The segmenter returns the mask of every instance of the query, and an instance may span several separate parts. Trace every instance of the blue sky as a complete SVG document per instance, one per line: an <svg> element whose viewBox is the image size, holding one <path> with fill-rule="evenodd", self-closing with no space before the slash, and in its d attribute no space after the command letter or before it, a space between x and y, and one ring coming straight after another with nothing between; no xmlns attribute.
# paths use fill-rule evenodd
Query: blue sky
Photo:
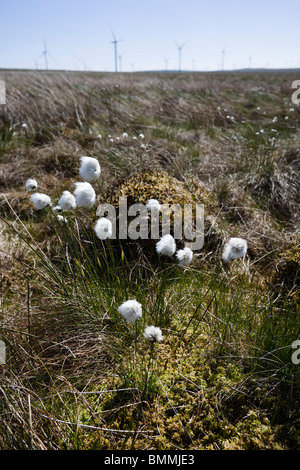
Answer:
<svg viewBox="0 0 300 470"><path fill-rule="evenodd" d="M114 53L111 29L121 41L118 45L118 56L123 55L118 64L123 71L163 69L167 65L168 69L178 69L178 51L175 43L181 44L185 42L182 52L182 69L205 70L216 70L221 67L221 51L225 49L224 60L224 69L248 67L249 63L253 67L300 67L300 0L206 0L51 0L0 0L0 16L1 20L0 33L0 68L45 68L45 61L42 55L45 38L50 55L48 59L49 69L114 71Z"/></svg>

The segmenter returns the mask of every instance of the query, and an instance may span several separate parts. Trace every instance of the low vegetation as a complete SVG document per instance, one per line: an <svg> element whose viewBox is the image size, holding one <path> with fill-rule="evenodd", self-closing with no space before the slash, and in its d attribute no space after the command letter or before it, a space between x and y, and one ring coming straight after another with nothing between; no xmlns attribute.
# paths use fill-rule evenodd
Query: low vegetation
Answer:
<svg viewBox="0 0 300 470"><path fill-rule="evenodd" d="M0 78L6 81L7 105L0 105L0 223L1 309L0 338L6 346L6 362L0 365L0 449L153 449L176 450L299 449L300 364L293 360L294 342L300 339L299 281L300 108L291 103L291 83L298 78L294 72L176 73L107 74L83 72L0 71ZM205 233L203 248L195 251L191 265L179 266L175 256L167 259L156 254L156 240L99 240L94 231L99 203L117 204L119 196L127 196L129 205L154 198L165 204L204 203ZM98 159L102 175L93 185L98 201L92 209L77 208L65 214L68 224L61 223L51 207L36 211L25 188L26 179L36 178L39 191L50 196L54 207L64 191L74 192L74 183L81 180L79 173L80 159L84 154ZM247 255L223 265L220 257L225 243L231 236L247 239ZM120 314L118 307L129 298L138 300L144 315L131 325ZM149 324L161 328L162 342L149 342L143 332ZM177 248L184 247L184 240L178 240Z"/></svg>

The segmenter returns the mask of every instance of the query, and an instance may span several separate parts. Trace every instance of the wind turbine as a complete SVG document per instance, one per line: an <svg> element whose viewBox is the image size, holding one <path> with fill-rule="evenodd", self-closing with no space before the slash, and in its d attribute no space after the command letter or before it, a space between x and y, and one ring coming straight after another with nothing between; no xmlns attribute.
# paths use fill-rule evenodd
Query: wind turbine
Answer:
<svg viewBox="0 0 300 470"><path fill-rule="evenodd" d="M42 54L41 53L41 57L44 56L45 60L45 67L47 71L48 69L48 59L47 57L48 53L46 41L44 39L44 50Z"/></svg>
<svg viewBox="0 0 300 470"><path fill-rule="evenodd" d="M83 67L83 70L86 71L90 70L90 66L89 68L86 63L84 61L72 54L72 55L76 60L77 61L81 63Z"/></svg>
<svg viewBox="0 0 300 470"><path fill-rule="evenodd" d="M122 69L122 58L124 54L124 51L121 55L120 53L118 57L119 61L119 70L121 73Z"/></svg>
<svg viewBox="0 0 300 470"><path fill-rule="evenodd" d="M114 48L115 62L115 72L119 71L118 70L118 66L117 61L118 60L117 47L118 42L122 41L122 38L121 40L117 40L113 31L112 29L111 32L113 36L114 40L110 42L113 44L114 44Z"/></svg>
<svg viewBox="0 0 300 470"><path fill-rule="evenodd" d="M177 43L176 43L178 50L178 56L179 64L178 69L180 73L181 70L181 61L182 49L186 43L184 43L180 45Z"/></svg>
<svg viewBox="0 0 300 470"><path fill-rule="evenodd" d="M221 52L222 57L221 62L221 69L223 72L224 68L224 60L225 54L225 50L224 48Z"/></svg>
<svg viewBox="0 0 300 470"><path fill-rule="evenodd" d="M48 56L49 56L54 60L55 60L52 55L51 55L47 49L47 45L45 39L44 42L44 50L40 57L44 56L45 60L45 67L47 71L48 69Z"/></svg>

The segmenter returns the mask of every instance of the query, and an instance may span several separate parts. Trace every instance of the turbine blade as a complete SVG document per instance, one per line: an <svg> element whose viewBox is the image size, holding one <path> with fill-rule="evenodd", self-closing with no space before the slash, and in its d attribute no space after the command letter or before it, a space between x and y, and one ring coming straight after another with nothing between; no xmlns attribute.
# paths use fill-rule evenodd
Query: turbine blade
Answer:
<svg viewBox="0 0 300 470"><path fill-rule="evenodd" d="M112 28L110 27L111 32L114 39L116 42L116 37Z"/></svg>

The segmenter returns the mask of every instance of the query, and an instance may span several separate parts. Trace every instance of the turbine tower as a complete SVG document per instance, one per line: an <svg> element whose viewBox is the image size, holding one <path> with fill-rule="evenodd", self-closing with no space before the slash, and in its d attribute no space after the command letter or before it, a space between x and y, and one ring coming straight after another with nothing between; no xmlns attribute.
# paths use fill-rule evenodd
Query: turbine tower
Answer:
<svg viewBox="0 0 300 470"><path fill-rule="evenodd" d="M183 46L184 48L185 43L184 43L180 45L177 43L176 43L178 51L178 70L180 73L181 69L181 63L182 51Z"/></svg>
<svg viewBox="0 0 300 470"><path fill-rule="evenodd" d="M121 40L117 40L113 31L112 29L111 32L114 39L111 43L114 44L114 48L115 64L115 72L119 71L118 70L118 59L117 46L118 42L122 41L122 38Z"/></svg>

